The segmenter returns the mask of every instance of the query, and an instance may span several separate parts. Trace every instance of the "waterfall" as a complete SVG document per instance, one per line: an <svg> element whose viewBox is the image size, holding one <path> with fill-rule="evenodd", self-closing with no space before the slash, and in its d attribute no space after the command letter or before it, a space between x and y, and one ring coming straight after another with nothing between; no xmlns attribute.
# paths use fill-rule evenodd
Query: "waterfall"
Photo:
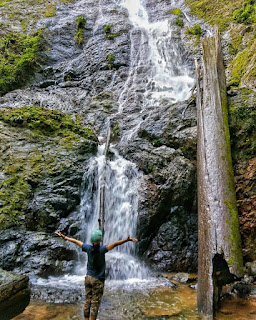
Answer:
<svg viewBox="0 0 256 320"><path fill-rule="evenodd" d="M184 50L181 45L177 31L170 21L170 15L159 21L151 21L146 8L146 1L142 0L118 0L118 5L127 10L129 19L133 26L130 32L131 49L130 50L130 60L131 62L127 79L119 96L119 113L127 116L127 121L126 128L121 140L122 145L134 139L139 131L141 125L147 118L158 106L162 100L167 100L174 103L178 101L183 101L189 98L191 94L190 91L195 81L191 74L191 66ZM183 7L185 12L184 1L174 2L169 8ZM136 114L133 113L136 109Z"/></svg>
<svg viewBox="0 0 256 320"><path fill-rule="evenodd" d="M110 147L111 158L107 160L104 153L105 147L105 143L99 146L97 156L91 160L85 173L84 178L85 187L83 189L80 208L80 215L83 219L82 230L84 230L82 236L86 241L86 243L90 243L90 235L92 231L98 227L98 221L100 209L100 181L104 175L106 189L105 194L105 231L103 240L104 244L109 244L121 239L125 239L129 235L135 238L136 232L138 205L138 178L139 174L138 170L134 164L122 158L114 148ZM134 258L135 248L135 243L129 242L116 248L111 252L106 255L108 270L108 278L113 279L118 279L141 278L147 274L146 269ZM83 268L79 267L81 273L86 273L85 266Z"/></svg>
<svg viewBox="0 0 256 320"><path fill-rule="evenodd" d="M130 73L119 99L120 107L120 111L123 111L124 104L132 92L138 91L138 87L144 94L144 107L153 107L161 98L166 98L174 102L185 100L190 97L190 90L195 80L190 75L190 69L184 60L182 52L179 47L180 46L173 37L173 32L172 27L167 18L163 20L151 23L143 1L133 0L124 0L119 3L128 10L130 20L134 27L131 33L131 58L132 64L130 69ZM135 42L133 35L138 31L142 32L139 46ZM147 79L142 79L140 74L141 68L148 68L148 75ZM140 84L144 87L140 88Z"/></svg>
<svg viewBox="0 0 256 320"><path fill-rule="evenodd" d="M163 98L175 102L185 100L190 96L190 89L195 81L190 75L190 69L181 53L180 45L173 38L173 30L167 18L161 21L151 22L143 1L133 0L115 1L117 5L126 9L133 27L130 32L131 48L131 63L128 76L119 96L119 114L125 114L131 100L138 104L137 92L142 93L141 110L152 110ZM124 238L130 235L135 237L136 231L138 208L138 180L139 172L135 165L121 157L112 145L110 149L111 158L107 160L104 154L105 144L99 146L97 155L91 162L83 180L87 182L82 195L80 216L84 217L83 238L88 244L90 240L90 232L98 227L98 222L100 207L100 182L103 177L106 183L105 200L105 230L104 243L108 244ZM134 257L135 243L128 243L107 254L108 274L109 279L118 279L141 278L147 275L146 271ZM134 114L131 126L123 135L121 142L128 141L136 134L143 120L139 114ZM146 70L147 78L141 78L141 69ZM99 20L104 19L99 5ZM110 125L108 117L105 122L105 127Z"/></svg>
<svg viewBox="0 0 256 320"><path fill-rule="evenodd" d="M141 124L147 120L147 115L159 105L163 99L173 102L185 100L190 96L190 89L194 83L189 66L180 43L176 38L175 30L167 17L161 20L153 21L149 16L144 0L110 0L108 4L98 1L98 14L94 15L93 10L85 12L86 0L80 0L66 8L63 4L60 8L61 15L54 17L52 25L48 22L49 26L57 25L55 32L67 28L70 17L74 19L80 14L85 14L92 17L91 21L92 35L96 37L102 34L104 26L110 23L106 14L106 7L116 5L117 9L127 12L131 26L129 30L130 52L130 60L129 69L123 69L129 74L121 84L115 82L115 78L121 77L117 70L111 70L112 77L103 90L111 89L118 98L119 109L117 113L105 118L101 124L102 136L107 132L111 118L115 116L123 121L124 127L119 148L122 143L130 141L136 136ZM114 145L110 145L110 157L106 160L104 153L105 145L101 144L98 149L98 154L91 159L84 174L84 179L78 220L81 226L81 230L79 234L81 240L90 243L90 232L98 227L99 209L99 183L103 175L106 181L105 202L105 229L104 244L108 244L129 236L136 237L136 230L138 210L138 195L140 174L136 165L121 157L118 153ZM69 42L62 42L60 46L57 42L52 44L53 48L48 54L52 61L57 79L73 68L77 72L79 81L68 84L61 82L62 86L46 89L40 89L32 95L29 91L23 92L23 100L29 105L39 101L40 105L52 108L59 108L64 111L82 112L86 114L86 106L90 98L98 93L93 86L97 82L89 79L92 71L85 69L95 61L85 60L81 49L76 48L74 57ZM108 279L125 279L138 278L142 279L148 275L148 271L135 257L135 243L127 243L106 254ZM86 271L86 263L80 263L76 270L76 275L84 275ZM168 9L184 6L184 1L179 0L179 5L173 1L173 6ZM98 123L93 118L96 114L96 109L94 115L87 118L93 123ZM90 43L89 50L91 45L95 50L101 50L94 43ZM72 58L66 59L66 51ZM63 50L63 55L55 54ZM98 71L95 66L94 73ZM72 37L67 31L67 36Z"/></svg>

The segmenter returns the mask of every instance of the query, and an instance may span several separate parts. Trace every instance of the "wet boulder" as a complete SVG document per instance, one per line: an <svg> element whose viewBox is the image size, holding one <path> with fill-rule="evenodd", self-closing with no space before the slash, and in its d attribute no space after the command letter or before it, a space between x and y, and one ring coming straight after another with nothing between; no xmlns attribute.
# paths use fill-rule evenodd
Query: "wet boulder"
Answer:
<svg viewBox="0 0 256 320"><path fill-rule="evenodd" d="M166 271L195 271L197 267L197 225L196 202L196 110L193 98L187 101L174 104L164 100L149 114L142 114L148 119L140 125L137 137L127 143L121 141L120 150L126 158L136 163L144 174L140 182L137 236L140 240L137 247L139 254L155 269Z"/></svg>
<svg viewBox="0 0 256 320"><path fill-rule="evenodd" d="M67 243L61 238L55 238L53 234L49 234L42 232L34 232L21 230L15 229L2 230L0 237L0 256L5 258L0 260L0 266L6 270L9 270L17 272L23 272L27 274L31 274L46 277L51 275L55 276L70 272L74 269L75 264L78 259L78 254L75 247Z"/></svg>
<svg viewBox="0 0 256 320"><path fill-rule="evenodd" d="M30 293L29 280L28 276L17 274L0 269L0 310L1 320L7 320L11 319L21 313L22 313L29 303L30 299Z"/></svg>
<svg viewBox="0 0 256 320"><path fill-rule="evenodd" d="M247 262L245 265L245 271L249 277L250 276L256 277L256 261L252 261L254 262Z"/></svg>

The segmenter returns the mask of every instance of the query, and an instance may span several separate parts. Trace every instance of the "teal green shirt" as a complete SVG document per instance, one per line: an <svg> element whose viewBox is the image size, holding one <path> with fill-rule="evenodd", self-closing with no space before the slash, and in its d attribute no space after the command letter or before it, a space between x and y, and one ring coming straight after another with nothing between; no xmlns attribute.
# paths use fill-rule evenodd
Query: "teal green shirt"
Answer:
<svg viewBox="0 0 256 320"><path fill-rule="evenodd" d="M92 251L93 246L88 244L83 243L82 247L82 251L86 252L88 256L87 273L87 275L89 275L101 281L105 281L105 271L106 267L105 258L105 253L108 252L106 245L104 245L100 246L96 253ZM95 262L95 266L93 266L93 260L94 256L96 260Z"/></svg>

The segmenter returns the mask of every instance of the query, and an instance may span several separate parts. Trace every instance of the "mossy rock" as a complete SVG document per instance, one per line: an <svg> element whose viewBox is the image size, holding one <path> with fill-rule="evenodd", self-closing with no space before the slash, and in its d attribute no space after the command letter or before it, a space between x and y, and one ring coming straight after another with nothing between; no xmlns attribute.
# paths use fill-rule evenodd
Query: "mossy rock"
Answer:
<svg viewBox="0 0 256 320"><path fill-rule="evenodd" d="M252 90L245 88L235 90L235 95L229 98L229 116L230 132L232 152L232 156L234 161L249 159L255 156L256 152L256 93Z"/></svg>
<svg viewBox="0 0 256 320"><path fill-rule="evenodd" d="M52 17L56 15L56 4L54 3L49 3L46 5L46 9L44 15L46 17Z"/></svg>
<svg viewBox="0 0 256 320"><path fill-rule="evenodd" d="M0 147L2 151L2 157L0 161L0 228L5 228L14 225L24 223L24 217L29 213L28 206L29 202L32 198L35 191L39 189L42 181L47 178L51 177L55 177L61 180L65 179L67 173L73 171L75 163L84 163L88 156L95 153L97 148L97 138L91 129L83 127L79 119L72 120L71 115L64 114L58 111L50 110L39 107L24 107L19 109L9 108L4 108L0 109L0 120L1 132ZM51 211L51 215L56 214ZM46 218L46 222L51 218Z"/></svg>
<svg viewBox="0 0 256 320"><path fill-rule="evenodd" d="M234 10L239 9L242 5L244 1L242 0L227 1L223 0L218 1L212 0L186 0L190 7L191 13L195 15L204 20L212 25L218 25L220 31L226 30L234 20L233 15Z"/></svg>
<svg viewBox="0 0 256 320"><path fill-rule="evenodd" d="M59 111L46 109L41 107L36 106L34 107L8 108L0 108L0 120L1 120L13 126L25 127L31 129L35 132L39 134L61 136L68 138L70 135L73 139L74 135L72 134L77 134L82 137L97 142L97 137L90 128L84 128L81 124L81 119L77 116L74 121L70 114L65 114Z"/></svg>
<svg viewBox="0 0 256 320"><path fill-rule="evenodd" d="M239 52L234 59L231 64L231 81L236 81L241 85L245 86L246 84L250 85L250 83L254 84L255 86L256 82L256 40L255 40L248 44L247 48Z"/></svg>
<svg viewBox="0 0 256 320"><path fill-rule="evenodd" d="M74 38L75 42L80 46L83 44L84 40L84 32L86 24L87 18L83 16L78 16L76 19L76 24L77 30L76 34Z"/></svg>
<svg viewBox="0 0 256 320"><path fill-rule="evenodd" d="M180 8L178 8L171 10L170 13L179 17L179 18L183 16L182 12Z"/></svg>
<svg viewBox="0 0 256 320"><path fill-rule="evenodd" d="M256 0L239 0L229 1L221 0L217 1L211 0L186 0L190 7L191 13L204 20L212 25L217 25L221 32L229 31L231 40L228 44L228 51L231 57L227 57L228 81L229 82L228 86L235 85L239 87L244 87L255 88L256 82L256 44L255 35L256 29L255 25L256 17ZM187 34L195 34L195 30L191 29L187 29ZM196 34L199 35L198 31Z"/></svg>
<svg viewBox="0 0 256 320"><path fill-rule="evenodd" d="M11 90L18 88L24 85L31 77L34 73L40 69L40 63L42 63L43 59L41 52L45 47L44 40L43 31L42 29L30 35L26 35L18 32L11 32L0 40L0 56L1 60L0 65L0 95L4 94Z"/></svg>
<svg viewBox="0 0 256 320"><path fill-rule="evenodd" d="M111 31L112 27L112 25L109 25L109 24L105 26L103 30L103 31L105 35L105 39L108 40L112 40L116 37L120 36L120 32L114 33Z"/></svg>

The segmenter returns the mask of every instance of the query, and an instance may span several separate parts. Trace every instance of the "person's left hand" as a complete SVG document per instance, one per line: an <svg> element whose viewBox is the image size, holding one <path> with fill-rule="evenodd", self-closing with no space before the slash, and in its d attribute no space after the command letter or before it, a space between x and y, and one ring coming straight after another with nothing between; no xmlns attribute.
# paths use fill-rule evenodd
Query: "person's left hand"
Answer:
<svg viewBox="0 0 256 320"><path fill-rule="evenodd" d="M130 238L130 234L127 238L127 242L128 241L138 242L138 239L134 238Z"/></svg>
<svg viewBox="0 0 256 320"><path fill-rule="evenodd" d="M56 232L54 233L61 237L65 240L66 240L66 237L60 232Z"/></svg>

